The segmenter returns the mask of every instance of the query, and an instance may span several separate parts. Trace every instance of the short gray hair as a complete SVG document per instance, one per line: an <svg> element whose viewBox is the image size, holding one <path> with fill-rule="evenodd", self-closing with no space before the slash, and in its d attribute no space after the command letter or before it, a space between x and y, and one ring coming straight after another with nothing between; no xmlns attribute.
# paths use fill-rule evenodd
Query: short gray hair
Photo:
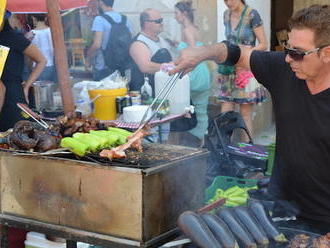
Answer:
<svg viewBox="0 0 330 248"><path fill-rule="evenodd" d="M314 42L317 47L330 44L330 5L312 5L312 6L302 9L298 11L289 19L288 24L290 30L295 29L306 29L304 28L310 29L314 31Z"/></svg>

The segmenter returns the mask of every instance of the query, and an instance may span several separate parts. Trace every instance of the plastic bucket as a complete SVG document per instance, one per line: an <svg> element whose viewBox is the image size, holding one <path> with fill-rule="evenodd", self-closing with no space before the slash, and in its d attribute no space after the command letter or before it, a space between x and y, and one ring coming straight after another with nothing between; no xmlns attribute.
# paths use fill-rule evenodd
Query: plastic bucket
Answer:
<svg viewBox="0 0 330 248"><path fill-rule="evenodd" d="M115 120L117 116L116 107L116 97L119 96L125 96L127 92L127 88L122 88L118 89L103 89L89 90L88 92L91 100L92 99L98 97L94 102L94 114L93 112L94 117L100 120Z"/></svg>

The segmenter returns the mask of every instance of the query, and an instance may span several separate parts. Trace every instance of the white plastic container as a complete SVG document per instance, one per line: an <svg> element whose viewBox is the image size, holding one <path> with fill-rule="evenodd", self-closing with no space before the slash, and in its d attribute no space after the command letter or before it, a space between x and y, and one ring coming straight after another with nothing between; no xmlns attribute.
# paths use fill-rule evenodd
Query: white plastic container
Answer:
<svg viewBox="0 0 330 248"><path fill-rule="evenodd" d="M170 114L180 114L184 113L186 108L190 106L190 83L189 76L185 75L182 79L178 79L176 83L168 98L169 102L170 110ZM156 73L155 74L155 94L158 95L158 94L165 85L171 76L169 76L166 72L160 71Z"/></svg>
<svg viewBox="0 0 330 248"><path fill-rule="evenodd" d="M28 232L26 236L26 239L24 243L25 244L25 248L66 248L66 243L61 242L57 242L51 241L47 239L46 238L45 234L43 234L35 232Z"/></svg>
<svg viewBox="0 0 330 248"><path fill-rule="evenodd" d="M130 122L137 123L141 122L142 119L149 106L147 105L134 105L132 106L124 107L123 110L123 118L124 122ZM152 113L152 111L149 111L146 120L151 117Z"/></svg>

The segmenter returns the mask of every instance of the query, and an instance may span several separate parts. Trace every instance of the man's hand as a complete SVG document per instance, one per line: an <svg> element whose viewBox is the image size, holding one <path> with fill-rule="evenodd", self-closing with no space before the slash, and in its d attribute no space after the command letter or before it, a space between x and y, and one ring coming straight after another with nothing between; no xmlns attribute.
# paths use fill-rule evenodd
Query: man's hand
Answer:
<svg viewBox="0 0 330 248"><path fill-rule="evenodd" d="M175 66L173 62L169 62L171 63L162 63L160 66L160 70L167 73L174 69L175 67Z"/></svg>
<svg viewBox="0 0 330 248"><path fill-rule="evenodd" d="M183 72L185 74L193 70L199 63L205 59L206 48L204 47L193 47L182 50L180 55L179 57L174 63L176 66L174 70L171 70L169 74L172 75L179 72Z"/></svg>

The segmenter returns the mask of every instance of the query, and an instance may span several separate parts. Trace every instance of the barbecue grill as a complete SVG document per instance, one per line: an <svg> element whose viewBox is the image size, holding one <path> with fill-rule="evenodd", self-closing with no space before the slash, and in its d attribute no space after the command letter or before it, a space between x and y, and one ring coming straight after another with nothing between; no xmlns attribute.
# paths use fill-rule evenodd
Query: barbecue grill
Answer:
<svg viewBox="0 0 330 248"><path fill-rule="evenodd" d="M66 228L75 231L84 231L105 237L109 244L120 240L121 245L125 244L135 247L156 247L163 243L167 242L169 237L177 234L176 220L180 213L187 210L196 210L203 205L204 191L204 176L206 169L206 159L209 153L204 150L179 146L159 144L144 145L144 153L129 151L126 159L113 161L103 159L94 153L78 161L73 155L58 157L32 156L2 151L0 152L1 162L0 184L1 188L1 218L8 220L16 218L25 223L32 223L36 226L41 226L45 223L56 227L62 231Z"/></svg>

